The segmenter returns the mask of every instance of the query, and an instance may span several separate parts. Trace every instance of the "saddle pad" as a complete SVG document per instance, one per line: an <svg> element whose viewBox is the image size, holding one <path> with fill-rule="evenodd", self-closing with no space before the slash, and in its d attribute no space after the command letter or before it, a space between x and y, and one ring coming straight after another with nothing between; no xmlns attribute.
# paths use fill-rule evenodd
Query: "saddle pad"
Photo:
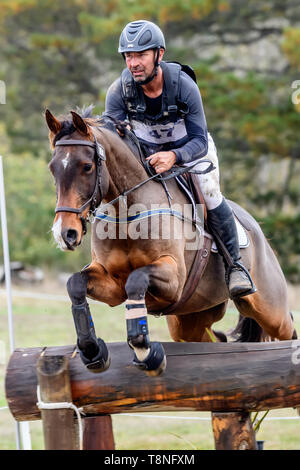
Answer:
<svg viewBox="0 0 300 470"><path fill-rule="evenodd" d="M245 229L237 219L238 218L234 217L238 234L239 244L240 248L247 248L249 245L249 239ZM215 253L219 252L218 251L215 241L214 240L211 247L211 251Z"/></svg>

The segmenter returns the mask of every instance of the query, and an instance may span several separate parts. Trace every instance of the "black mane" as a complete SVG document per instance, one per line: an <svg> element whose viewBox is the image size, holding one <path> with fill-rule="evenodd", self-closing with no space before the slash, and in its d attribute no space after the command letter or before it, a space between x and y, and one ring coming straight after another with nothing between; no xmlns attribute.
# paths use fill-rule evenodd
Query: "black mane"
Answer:
<svg viewBox="0 0 300 470"><path fill-rule="evenodd" d="M74 125L73 124L71 116L66 116L68 117L64 117L61 123L62 127L58 134L55 137L53 141L53 145L64 136L72 134L76 129ZM88 118L92 117L92 113L94 106L92 104L87 107L84 107L81 109L77 107L76 112L83 118Z"/></svg>
<svg viewBox="0 0 300 470"><path fill-rule="evenodd" d="M117 129L119 131L118 135L122 137L128 135L128 130L127 126L130 123L121 121L109 115L105 115L99 116L94 116L94 117L98 125L106 128L110 130L115 133ZM60 131L56 135L53 140L53 144L55 147L56 142L66 136L70 135L77 130L76 129L73 123L71 114L66 116L61 116L60 121L62 126ZM92 112L94 107L92 104L88 106L81 109L77 107L76 112L83 118L93 118Z"/></svg>

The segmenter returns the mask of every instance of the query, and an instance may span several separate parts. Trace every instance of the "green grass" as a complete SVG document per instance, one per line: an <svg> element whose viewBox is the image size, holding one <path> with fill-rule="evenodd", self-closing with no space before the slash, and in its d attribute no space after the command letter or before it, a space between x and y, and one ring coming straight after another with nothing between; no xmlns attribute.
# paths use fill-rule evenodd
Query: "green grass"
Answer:
<svg viewBox="0 0 300 470"><path fill-rule="evenodd" d="M189 417L211 418L209 413L197 412L157 413L151 412L142 417L123 415L113 415L113 423L116 448L122 450L138 449L161 450L173 450L214 449L214 442L210 421L192 420L183 419ZM18 298L14 298L13 307L16 347L58 346L76 343L76 337L69 303L61 302ZM265 449L300 449L299 421L295 420L285 421L270 421L264 420L258 435L258 439L265 440ZM91 303L91 309L97 333L108 342L126 340L126 332L123 306L113 308L100 304ZM0 410L0 450L15 448L15 423L9 410ZM149 326L152 340L170 341L165 318L156 318L149 316ZM5 298L1 294L0 323L0 339L6 346L6 364L9 357L9 342ZM43 442L42 425L40 421L35 421L30 423L31 436L33 449L43 449ZM229 310L224 319L214 325L215 329L225 331L233 327L237 321L237 311ZM5 364L1 363L0 368L0 408L7 406L4 389ZM267 417L284 416L298 416L294 409L272 410ZM300 332L300 313L295 313L295 320L296 326ZM154 416L175 416L176 418L162 419Z"/></svg>

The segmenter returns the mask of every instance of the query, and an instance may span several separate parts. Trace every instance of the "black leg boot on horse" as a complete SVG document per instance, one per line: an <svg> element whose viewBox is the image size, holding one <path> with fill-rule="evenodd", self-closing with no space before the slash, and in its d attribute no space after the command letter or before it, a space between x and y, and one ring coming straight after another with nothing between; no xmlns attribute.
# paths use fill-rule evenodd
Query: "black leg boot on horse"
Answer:
<svg viewBox="0 0 300 470"><path fill-rule="evenodd" d="M134 350L134 356L133 363L140 369L145 371L147 375L154 376L160 375L166 369L166 359L165 352L160 342L150 342L147 318L147 310L145 302L145 294L149 284L149 275L143 270L146 268L141 268L132 272L129 276L125 287L128 298L126 301L126 314L127 340L129 347Z"/></svg>
<svg viewBox="0 0 300 470"><path fill-rule="evenodd" d="M77 335L77 346L79 350L81 359L87 368L92 372L98 373L107 370L110 364L110 359L106 344L101 338L97 338L94 327L93 322L88 304L86 300L87 286L87 279L84 273L79 272L72 275L67 282L67 287L68 293L72 302L72 312Z"/></svg>
<svg viewBox="0 0 300 470"><path fill-rule="evenodd" d="M223 257L226 273L226 282L229 292L230 298L234 300L239 298L256 292L256 288L247 269L243 265L240 260L241 260L239 245L238 235L232 210L224 198L222 202L217 208L207 211L207 215L208 225L214 237L220 253Z"/></svg>

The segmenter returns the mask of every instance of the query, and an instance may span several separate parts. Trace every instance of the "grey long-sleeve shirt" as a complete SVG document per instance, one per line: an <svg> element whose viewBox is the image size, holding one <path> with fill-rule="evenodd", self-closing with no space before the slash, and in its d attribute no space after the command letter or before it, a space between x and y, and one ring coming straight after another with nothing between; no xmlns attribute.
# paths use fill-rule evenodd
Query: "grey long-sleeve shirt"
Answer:
<svg viewBox="0 0 300 470"><path fill-rule="evenodd" d="M200 92L196 83L185 73L180 71L180 83L178 100L187 104L189 110L184 118L178 117L175 123L170 121L166 118L157 122L147 119L142 122L135 119L130 120L134 132L138 138L142 143L146 144L151 153L167 150L172 150L176 155L176 163L181 164L188 163L207 154L208 147L207 126ZM106 97L105 115L106 114L120 120L128 119L127 108L123 100L121 90L121 78L117 78L109 88Z"/></svg>

